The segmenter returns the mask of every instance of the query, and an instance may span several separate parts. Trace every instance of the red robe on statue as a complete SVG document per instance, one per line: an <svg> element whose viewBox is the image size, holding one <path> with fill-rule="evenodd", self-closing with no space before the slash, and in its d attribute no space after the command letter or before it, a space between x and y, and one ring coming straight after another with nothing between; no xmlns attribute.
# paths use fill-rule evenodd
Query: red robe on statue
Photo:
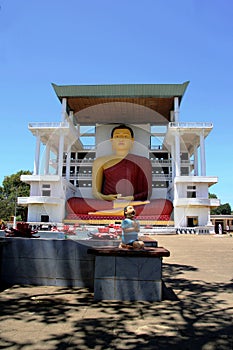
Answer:
<svg viewBox="0 0 233 350"><path fill-rule="evenodd" d="M152 175L151 162L147 158L130 154L115 165L104 170L104 176L102 189L102 193L107 195L110 194L119 193L123 196L133 196L134 200L138 200L143 201L150 199L152 186Z"/></svg>

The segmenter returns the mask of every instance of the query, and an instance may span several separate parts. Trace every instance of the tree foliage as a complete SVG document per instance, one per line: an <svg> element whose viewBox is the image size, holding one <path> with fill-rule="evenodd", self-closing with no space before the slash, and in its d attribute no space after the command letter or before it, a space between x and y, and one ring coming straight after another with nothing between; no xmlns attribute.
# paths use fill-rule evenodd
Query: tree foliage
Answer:
<svg viewBox="0 0 233 350"><path fill-rule="evenodd" d="M231 207L229 203L224 203L226 204L223 204L214 209L211 209L211 210L210 214L213 215L231 215L231 211L232 213ZM217 198L216 194L213 194L209 193L209 198L213 198L217 199Z"/></svg>
<svg viewBox="0 0 233 350"><path fill-rule="evenodd" d="M3 181L2 186L0 186L0 218L4 221L9 221L11 218L11 216L16 216L18 220L27 221L27 207L17 206L17 197L28 197L30 193L30 186L20 180L20 175L28 175L33 174L29 171L25 171L21 170L15 174L10 175L5 177Z"/></svg>
<svg viewBox="0 0 233 350"><path fill-rule="evenodd" d="M224 203L226 204L220 205L220 206L216 208L211 210L211 215L231 215L231 207L229 203Z"/></svg>
<svg viewBox="0 0 233 350"><path fill-rule="evenodd" d="M212 193L209 193L209 198L212 198L217 199L217 195Z"/></svg>

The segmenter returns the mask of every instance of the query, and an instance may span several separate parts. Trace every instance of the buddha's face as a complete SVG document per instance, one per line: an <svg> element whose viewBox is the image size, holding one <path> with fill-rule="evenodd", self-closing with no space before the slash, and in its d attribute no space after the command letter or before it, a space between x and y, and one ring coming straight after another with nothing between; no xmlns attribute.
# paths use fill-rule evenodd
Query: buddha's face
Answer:
<svg viewBox="0 0 233 350"><path fill-rule="evenodd" d="M133 144L134 138L132 138L130 131L131 130L125 129L116 129L113 134L113 136L111 140L112 142L112 146L113 150L118 151L122 151L129 152Z"/></svg>

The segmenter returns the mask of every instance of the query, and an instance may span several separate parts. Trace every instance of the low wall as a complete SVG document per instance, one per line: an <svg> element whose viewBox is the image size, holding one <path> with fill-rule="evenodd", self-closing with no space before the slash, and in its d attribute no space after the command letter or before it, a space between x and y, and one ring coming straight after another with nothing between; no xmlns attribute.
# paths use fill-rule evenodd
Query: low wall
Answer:
<svg viewBox="0 0 233 350"><path fill-rule="evenodd" d="M94 289L94 256L87 253L87 249L94 246L110 245L111 246L120 244L118 241L77 240L77 241L70 240L48 239L14 238L5 238L4 242L1 246L1 260L0 265L1 269L0 276L1 283L10 284L51 285L74 287L84 287Z"/></svg>

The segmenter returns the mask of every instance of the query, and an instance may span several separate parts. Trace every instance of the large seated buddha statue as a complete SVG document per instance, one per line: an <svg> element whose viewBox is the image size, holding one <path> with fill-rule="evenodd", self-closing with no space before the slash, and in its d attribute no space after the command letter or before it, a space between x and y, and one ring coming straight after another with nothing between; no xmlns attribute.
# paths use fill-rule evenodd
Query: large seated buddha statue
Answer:
<svg viewBox="0 0 233 350"><path fill-rule="evenodd" d="M123 215L123 208L128 205L133 205L136 211L136 215L145 216L158 216L156 217L167 216L169 219L173 209L171 201L164 199L150 199L152 191L152 169L150 160L148 158L130 153L132 147L134 142L134 134L132 129L125 125L119 125L112 130L111 139L113 154L96 158L93 164L92 175L92 188L93 198L88 198L72 197L67 202L67 214L73 214L80 215L85 214L102 216Z"/></svg>

